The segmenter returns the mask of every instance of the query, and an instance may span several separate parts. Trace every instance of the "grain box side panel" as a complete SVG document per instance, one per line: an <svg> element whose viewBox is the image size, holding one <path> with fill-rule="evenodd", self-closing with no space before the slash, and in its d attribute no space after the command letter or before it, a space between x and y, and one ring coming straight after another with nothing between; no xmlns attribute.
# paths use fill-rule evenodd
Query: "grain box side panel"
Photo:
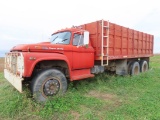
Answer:
<svg viewBox="0 0 160 120"><path fill-rule="evenodd" d="M135 30L125 27L109 22L109 43L105 42L107 41L106 38L102 38L104 39L103 44L104 42L104 46L108 46L106 45L109 44L108 49L109 55L108 53L109 57L110 60L115 59L133 58L151 56L153 55L153 39L154 39L153 35L148 34ZM90 38L91 44L95 50L95 60L99 60L101 59L102 35L102 20L98 21L82 25L83 27L83 29L88 30L90 33ZM107 36L107 29L103 29L104 32L103 33L104 36ZM103 48L104 54L107 54L107 48ZM108 21L104 21L104 26L106 26L108 25ZM106 58L107 57L104 57L104 61Z"/></svg>

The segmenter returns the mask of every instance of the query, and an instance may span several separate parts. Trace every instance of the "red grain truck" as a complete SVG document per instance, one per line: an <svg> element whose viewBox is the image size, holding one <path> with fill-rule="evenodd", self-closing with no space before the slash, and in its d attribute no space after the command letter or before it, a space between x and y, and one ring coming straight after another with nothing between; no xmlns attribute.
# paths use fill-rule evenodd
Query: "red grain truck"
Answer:
<svg viewBox="0 0 160 120"><path fill-rule="evenodd" d="M108 21L101 20L85 24L78 26L64 29L57 31L51 35L50 42L46 42L34 44L26 44L20 45L13 47L9 53L6 53L5 60L5 64L4 75L7 80L18 90L22 93L22 83L26 82L28 81L31 87L31 91L35 99L40 102L45 101L49 97L66 92L67 88L67 81L72 81L79 80L91 77L94 77L94 73L95 74L101 73L107 70L110 71L115 71L116 74L123 75L128 75L126 74L135 75L147 71L149 67L149 57L153 56L153 48L154 36L149 34L138 31L115 24Z"/></svg>

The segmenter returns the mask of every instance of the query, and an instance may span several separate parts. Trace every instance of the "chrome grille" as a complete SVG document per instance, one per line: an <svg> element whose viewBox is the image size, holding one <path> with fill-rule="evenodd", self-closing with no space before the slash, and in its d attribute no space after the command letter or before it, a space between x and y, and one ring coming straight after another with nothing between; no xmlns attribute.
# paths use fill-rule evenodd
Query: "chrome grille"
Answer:
<svg viewBox="0 0 160 120"><path fill-rule="evenodd" d="M19 53L6 53L5 62L5 69L9 70L11 73L16 74L17 74L17 60Z"/></svg>

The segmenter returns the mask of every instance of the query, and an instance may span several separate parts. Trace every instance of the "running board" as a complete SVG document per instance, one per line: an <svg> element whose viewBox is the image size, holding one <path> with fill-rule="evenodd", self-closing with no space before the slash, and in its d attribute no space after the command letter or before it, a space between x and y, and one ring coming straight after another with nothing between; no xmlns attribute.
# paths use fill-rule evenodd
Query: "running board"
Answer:
<svg viewBox="0 0 160 120"><path fill-rule="evenodd" d="M87 78L94 77L94 74L91 74L90 69L83 69L79 70L75 70L70 73L72 74L71 81L83 79Z"/></svg>

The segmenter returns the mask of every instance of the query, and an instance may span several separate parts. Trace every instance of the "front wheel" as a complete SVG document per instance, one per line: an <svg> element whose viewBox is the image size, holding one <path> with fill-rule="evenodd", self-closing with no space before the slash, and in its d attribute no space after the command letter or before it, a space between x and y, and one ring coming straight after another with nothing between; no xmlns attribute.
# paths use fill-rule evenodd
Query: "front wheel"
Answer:
<svg viewBox="0 0 160 120"><path fill-rule="evenodd" d="M46 69L48 70L44 70L37 74L33 79L31 85L31 91L35 100L38 102L44 102L46 101L48 97L52 97L51 98L58 94L62 94L66 92L67 88L67 82L66 78L62 72L58 70L54 69Z"/></svg>

